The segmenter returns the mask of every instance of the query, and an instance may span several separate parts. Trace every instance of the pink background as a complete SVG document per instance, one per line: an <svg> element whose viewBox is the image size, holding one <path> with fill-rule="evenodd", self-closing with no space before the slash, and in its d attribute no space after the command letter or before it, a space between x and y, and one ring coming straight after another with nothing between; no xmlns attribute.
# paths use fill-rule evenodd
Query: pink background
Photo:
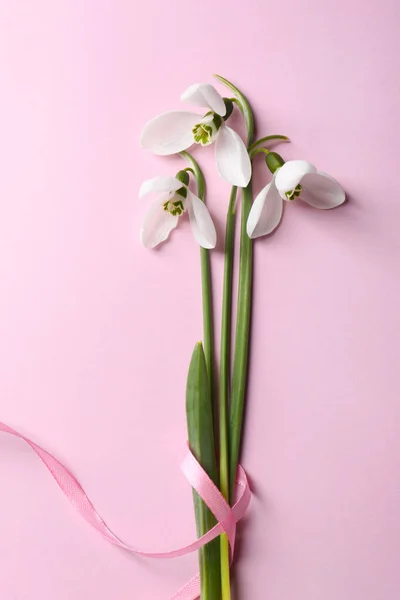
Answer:
<svg viewBox="0 0 400 600"><path fill-rule="evenodd" d="M300 204L288 206L282 225L274 236L255 244L254 328L244 464L252 479L255 496L243 533L236 579L243 600L397 600L400 593L400 546L399 259L400 255L399 140L399 10L397 0L313 0L149 1L109 0L1 0L0 7L0 418L51 450L75 472L107 522L126 540L148 549L166 549L189 541L194 533L191 492L178 467L185 439L184 397L186 370L194 342L201 337L199 254L186 221L159 252L145 251L138 242L138 229L147 204L137 201L137 190L143 178L175 172L179 162L154 157L139 150L138 139L142 124L160 111L179 107L179 93L193 81L208 81L216 71L237 82L250 99L258 116L259 134L286 133L294 142L281 150L286 158L306 158L338 178L347 190L351 202L334 212L318 212ZM75 515L31 451L17 440L0 437L0 592L2 600L129 600L140 598L165 600L196 570L196 556L170 562L138 560L107 544ZM207 172L212 210L221 236L213 257L216 308L220 307L221 243L229 186L217 177L210 148L196 155ZM255 187L259 189L269 178L259 162Z"/></svg>

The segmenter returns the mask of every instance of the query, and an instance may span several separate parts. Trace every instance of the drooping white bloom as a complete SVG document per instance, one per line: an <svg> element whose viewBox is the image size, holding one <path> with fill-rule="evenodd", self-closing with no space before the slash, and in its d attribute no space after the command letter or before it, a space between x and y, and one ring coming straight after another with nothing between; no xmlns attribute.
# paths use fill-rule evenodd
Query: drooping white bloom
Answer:
<svg viewBox="0 0 400 600"><path fill-rule="evenodd" d="M201 246L208 249L215 247L216 243L216 231L209 212L204 202L191 191L186 184L174 177L156 177L143 182L139 192L139 198L151 193L158 193L159 195L156 201L152 204L143 221L140 234L143 245L148 248L153 248L167 239L171 231L177 226L180 216L187 211L194 237Z"/></svg>
<svg viewBox="0 0 400 600"><path fill-rule="evenodd" d="M226 125L223 118L226 114L226 108L224 100L214 87L209 84L193 84L181 95L181 100L193 105L210 109L204 116L186 111L173 111L164 113L156 117L146 124L142 132L141 139L141 146L159 155L169 155L185 150L195 143L203 146L215 144L215 157L218 171L223 178L233 185L244 187L249 183L251 176L251 162L245 144L239 135L232 129Z"/></svg>
<svg viewBox="0 0 400 600"><path fill-rule="evenodd" d="M305 161L299 160L285 162L274 174L273 179L257 196L252 206L247 223L247 232L250 238L256 238L271 233L278 225L281 219L283 210L283 200L292 201L299 199L318 209L330 209L341 205L345 200L345 192L336 179L325 173L317 170L315 166Z"/></svg>

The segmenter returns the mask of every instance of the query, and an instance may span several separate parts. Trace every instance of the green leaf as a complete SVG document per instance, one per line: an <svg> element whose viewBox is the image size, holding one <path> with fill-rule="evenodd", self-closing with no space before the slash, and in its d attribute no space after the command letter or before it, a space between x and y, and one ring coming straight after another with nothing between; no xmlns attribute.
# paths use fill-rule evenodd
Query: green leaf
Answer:
<svg viewBox="0 0 400 600"><path fill-rule="evenodd" d="M219 483L215 450L213 416L213 412L207 368L202 344L200 342L195 345L191 360L188 374L186 392L186 408L189 446L193 454L215 484ZM220 600L221 594L220 551L220 545L218 537L199 550L199 558L201 589L201 600ZM197 533L199 538L216 525L216 519L197 493L193 491Z"/></svg>

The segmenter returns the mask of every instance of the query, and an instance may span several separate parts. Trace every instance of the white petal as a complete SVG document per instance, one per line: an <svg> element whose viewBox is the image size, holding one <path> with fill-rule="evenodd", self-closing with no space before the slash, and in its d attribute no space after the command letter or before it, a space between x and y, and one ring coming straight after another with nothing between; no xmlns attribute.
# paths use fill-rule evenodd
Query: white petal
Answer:
<svg viewBox="0 0 400 600"><path fill-rule="evenodd" d="M188 213L193 234L197 242L204 248L210 249L215 247L217 237L215 228L211 217L207 207L198 197L188 190L188 194L186 202L186 206Z"/></svg>
<svg viewBox="0 0 400 600"><path fill-rule="evenodd" d="M299 198L314 207L320 209L329 209L341 205L345 200L345 192L336 179L322 172L306 174L301 180L302 191Z"/></svg>
<svg viewBox="0 0 400 600"><path fill-rule="evenodd" d="M195 106L208 107L214 112L223 117L226 113L226 106L221 96L213 86L209 84L192 84L181 96L181 100Z"/></svg>
<svg viewBox="0 0 400 600"><path fill-rule="evenodd" d="M164 176L160 176L144 181L139 191L139 199L146 195L153 192L166 192L175 191L179 189L183 186L183 183L175 178L171 177Z"/></svg>
<svg viewBox="0 0 400 600"><path fill-rule="evenodd" d="M140 234L143 245L148 248L153 248L167 239L171 231L177 226L179 218L178 216L174 216L163 209L162 202L159 201L152 205L144 218Z"/></svg>
<svg viewBox="0 0 400 600"><path fill-rule="evenodd" d="M277 172L275 178L276 186L283 199L285 199L285 193L295 189L302 179L307 173L314 173L317 171L316 167L306 161L296 160L286 162Z"/></svg>
<svg viewBox="0 0 400 600"><path fill-rule="evenodd" d="M251 177L251 162L245 144L239 135L232 129L226 126L222 126L215 143L215 154L217 166L220 175L232 185L243 187L247 186Z"/></svg>
<svg viewBox="0 0 400 600"><path fill-rule="evenodd" d="M192 132L192 128L201 121L200 115L185 111L172 111L161 114L147 123L144 128L141 135L141 146L145 149L147 149L158 155L170 155L186 149L194 143Z"/></svg>
<svg viewBox="0 0 400 600"><path fill-rule="evenodd" d="M276 188L274 181L272 181L258 194L254 201L248 217L247 226L247 233L250 238L256 238L271 233L278 225L282 217L283 201Z"/></svg>

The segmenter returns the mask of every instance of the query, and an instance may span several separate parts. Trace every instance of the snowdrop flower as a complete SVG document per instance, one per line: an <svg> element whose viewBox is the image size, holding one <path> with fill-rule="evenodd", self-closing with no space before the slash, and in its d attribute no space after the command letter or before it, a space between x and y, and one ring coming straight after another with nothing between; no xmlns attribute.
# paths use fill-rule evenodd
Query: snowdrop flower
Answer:
<svg viewBox="0 0 400 600"><path fill-rule="evenodd" d="M167 239L170 233L177 225L180 218L187 210L194 238L201 246L208 249L216 247L216 231L209 212L204 202L189 190L189 174L185 171L180 171L176 177L155 177L144 182L141 187L139 193L140 198L151 193L159 193L157 200L151 205L143 221L141 231L141 241L146 248L153 248Z"/></svg>
<svg viewBox="0 0 400 600"><path fill-rule="evenodd" d="M176 111L166 112L156 117L146 124L141 136L141 146L159 155L168 155L181 152L195 143L204 146L215 144L215 157L218 171L223 178L233 185L244 187L249 183L251 175L251 162L244 142L236 132L225 124L225 120L230 114L232 107L227 115L227 106L224 100L214 87L209 84L193 84L181 95L181 100L193 105L210 109L203 117L197 113L185 111Z"/></svg>
<svg viewBox="0 0 400 600"><path fill-rule="evenodd" d="M256 238L271 233L278 225L281 219L283 210L283 201L292 201L299 199L318 209L330 209L340 205L345 201L345 192L337 181L332 177L323 172L317 170L315 166L308 162L300 160L289 161L285 163L279 155L271 152L266 156L266 162L273 174L273 180L257 195L252 206L247 223L247 232L250 238Z"/></svg>

